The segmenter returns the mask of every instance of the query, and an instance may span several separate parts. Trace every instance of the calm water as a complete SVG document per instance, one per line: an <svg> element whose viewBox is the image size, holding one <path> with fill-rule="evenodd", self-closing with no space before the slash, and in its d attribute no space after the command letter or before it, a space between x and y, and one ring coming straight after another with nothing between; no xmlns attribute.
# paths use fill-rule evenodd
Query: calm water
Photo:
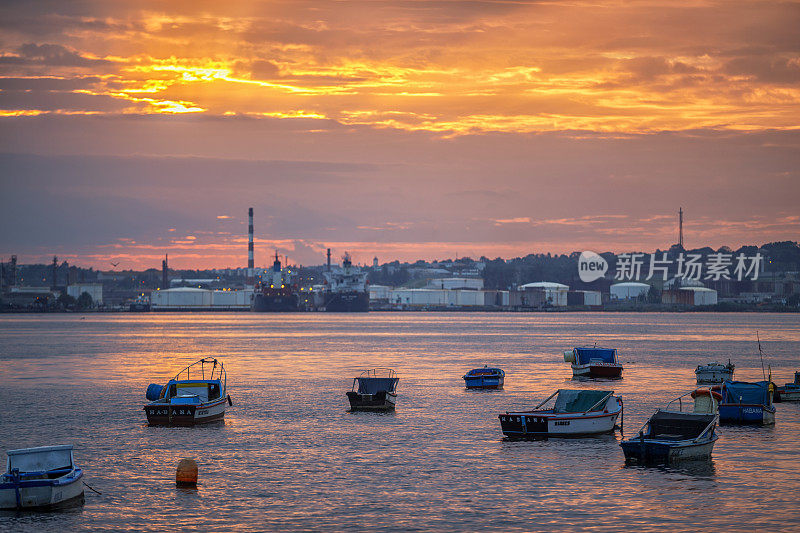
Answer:
<svg viewBox="0 0 800 533"><path fill-rule="evenodd" d="M0 316L0 449L73 442L76 460L99 495L87 490L85 506L68 512L30 514L0 513L0 529L17 531L94 530L167 531L491 530L518 531L591 529L595 530L692 531L699 529L797 531L800 518L800 404L778 403L775 428L721 428L711 463L669 468L625 467L618 434L589 439L524 442L503 442L497 413L531 407L558 388L612 388L625 398L625 434L633 434L657 406L694 387L694 367L700 362L733 359L739 380L762 379L755 337L757 329L776 383L789 382L800 365L800 319L799 315L732 314L486 314L374 313L366 315L130 314ZM207 355L224 360L233 404L221 424L195 428L147 428L142 408L147 383L164 381L188 363ZM400 376L397 412L393 414L348 413L345 393L357 372L372 366L394 367ZM560 352L576 344L593 343L618 347L626 367L624 380L611 383L572 382ZM460 378L467 369L485 364L502 366L508 374L504 391L467 392ZM197 491L174 487L175 464L183 457L195 457L201 470Z"/></svg>

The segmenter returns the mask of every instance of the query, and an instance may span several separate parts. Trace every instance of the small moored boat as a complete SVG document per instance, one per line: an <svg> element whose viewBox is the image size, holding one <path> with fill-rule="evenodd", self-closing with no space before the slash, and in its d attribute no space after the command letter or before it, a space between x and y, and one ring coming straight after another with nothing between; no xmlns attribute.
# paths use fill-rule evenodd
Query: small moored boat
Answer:
<svg viewBox="0 0 800 533"><path fill-rule="evenodd" d="M7 451L7 467L0 483L0 509L47 509L84 503L84 493L82 480L83 471L74 464L72 445L58 445L12 450Z"/></svg>
<svg viewBox="0 0 800 533"><path fill-rule="evenodd" d="M622 399L613 395L613 391L577 390L559 389L530 411L507 412L499 415L503 434L509 439L559 437L579 437L613 432L616 426L616 422L623 412L623 404ZM539 409L554 398L553 408Z"/></svg>
<svg viewBox="0 0 800 533"><path fill-rule="evenodd" d="M769 425L775 423L775 408L773 404L773 392L770 388L770 381L749 382L733 381L725 381L721 387L722 398L719 408L720 423L741 424L752 424Z"/></svg>
<svg viewBox="0 0 800 533"><path fill-rule="evenodd" d="M671 463L684 460L701 460L710 458L714 443L718 438L715 430L718 419L718 403L721 398L719 393L705 389L698 389L690 393L685 394L669 402L664 410L657 410L640 429L636 437L620 442L626 461L635 461L643 463ZM689 395L694 399L692 412L683 412L683 398ZM674 410L674 403L678 401L678 409Z"/></svg>
<svg viewBox="0 0 800 533"><path fill-rule="evenodd" d="M148 386L146 396L151 402L144 406L149 425L172 426L190 426L222 419L227 405L232 405L226 386L226 372L222 363L214 358L203 358L183 369L165 385L153 384Z"/></svg>
<svg viewBox="0 0 800 533"><path fill-rule="evenodd" d="M617 360L617 350L612 348L600 348L595 346L593 347L577 347L572 350L564 351L564 360L571 363L574 377L601 378L610 378L610 379L621 378L623 367Z"/></svg>
<svg viewBox="0 0 800 533"><path fill-rule="evenodd" d="M347 396L352 411L386 411L395 409L396 395L396 389L399 379L393 369L377 368L362 372L362 374L354 378L352 390L347 392Z"/></svg>
<svg viewBox="0 0 800 533"><path fill-rule="evenodd" d="M465 387L469 389L502 389L504 384L504 378L505 374L503 370L498 368L491 368L484 366L483 368L473 369L468 372L462 378L465 382Z"/></svg>
<svg viewBox="0 0 800 533"><path fill-rule="evenodd" d="M781 387L777 387L777 393L781 401L786 401L791 402L796 401L800 401L800 372L795 372L794 377L794 383L787 383Z"/></svg>
<svg viewBox="0 0 800 533"><path fill-rule="evenodd" d="M735 367L735 365L729 360L727 364L715 362L704 365L698 365L695 371L697 384L708 384L721 383L727 380L732 380Z"/></svg>

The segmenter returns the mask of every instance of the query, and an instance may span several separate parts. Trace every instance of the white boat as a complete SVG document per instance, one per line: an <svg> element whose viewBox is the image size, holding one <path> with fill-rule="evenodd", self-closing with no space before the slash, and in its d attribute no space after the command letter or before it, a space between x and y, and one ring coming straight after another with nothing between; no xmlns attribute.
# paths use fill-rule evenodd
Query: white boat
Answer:
<svg viewBox="0 0 800 533"><path fill-rule="evenodd" d="M499 415L503 434L510 439L558 437L579 437L613 432L617 421L624 411L622 399L613 395L613 391L579 390L559 389L532 410L507 412ZM549 409L539 409L555 398L553 407Z"/></svg>
<svg viewBox="0 0 800 533"><path fill-rule="evenodd" d="M12 450L7 451L7 467L0 483L0 509L46 509L84 503L83 471L74 465L72 445L58 445Z"/></svg>
<svg viewBox="0 0 800 533"><path fill-rule="evenodd" d="M695 371L697 384L710 384L721 383L727 380L732 380L735 366L730 361L726 364L715 362L704 365L698 365Z"/></svg>
<svg viewBox="0 0 800 533"><path fill-rule="evenodd" d="M690 393L685 394L671 401L664 410L658 409L644 424L635 437L620 442L626 461L636 461L642 463L672 463L685 460L705 460L710 459L714 443L718 439L715 430L719 418L718 411L721 394L705 389L698 389ZM691 396L694 400L692 411L683 411L684 405L689 403L682 400L687 396ZM679 407L675 411L676 401Z"/></svg>
<svg viewBox="0 0 800 533"><path fill-rule="evenodd" d="M226 372L222 363L215 358L204 358L186 367L164 385L150 384L146 392L146 398L152 401L144 406L149 425L178 426L190 426L223 419L226 405L232 405L226 386Z"/></svg>
<svg viewBox="0 0 800 533"><path fill-rule="evenodd" d="M795 372L794 377L794 383L787 383L782 387L776 388L781 402L791 402L800 401L800 372Z"/></svg>

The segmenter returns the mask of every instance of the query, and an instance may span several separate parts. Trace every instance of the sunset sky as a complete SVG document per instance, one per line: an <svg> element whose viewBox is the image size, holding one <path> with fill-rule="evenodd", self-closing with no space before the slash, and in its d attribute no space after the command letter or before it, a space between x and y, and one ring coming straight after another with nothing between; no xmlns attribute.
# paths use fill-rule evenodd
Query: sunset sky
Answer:
<svg viewBox="0 0 800 533"><path fill-rule="evenodd" d="M73 264L98 268L158 268L165 252L175 268L247 266L247 207L256 209L256 265L264 266L275 247L295 263L322 264L327 246L338 256L348 249L358 262L489 256L511 257L544 252L650 250L677 242L677 210L684 206L686 246L732 246L800 238L800 3L769 1L386 1L249 2L53 1L2 1L0 9L0 257L17 254L21 263L45 262L55 254Z"/></svg>

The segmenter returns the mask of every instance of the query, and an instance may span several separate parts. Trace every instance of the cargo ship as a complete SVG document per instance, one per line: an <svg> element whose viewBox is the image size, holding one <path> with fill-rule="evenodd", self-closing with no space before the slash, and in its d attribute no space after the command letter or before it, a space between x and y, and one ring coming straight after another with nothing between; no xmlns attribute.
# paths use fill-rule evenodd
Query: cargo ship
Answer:
<svg viewBox="0 0 800 533"><path fill-rule="evenodd" d="M341 267L337 267L325 273L327 288L325 295L325 310L329 312L369 312L369 293L367 283L367 273L358 267L353 266L349 254L345 253Z"/></svg>
<svg viewBox="0 0 800 533"><path fill-rule="evenodd" d="M285 312L298 311L298 297L292 285L288 272L284 272L276 251L272 269L266 273L254 288L251 310L258 312Z"/></svg>

